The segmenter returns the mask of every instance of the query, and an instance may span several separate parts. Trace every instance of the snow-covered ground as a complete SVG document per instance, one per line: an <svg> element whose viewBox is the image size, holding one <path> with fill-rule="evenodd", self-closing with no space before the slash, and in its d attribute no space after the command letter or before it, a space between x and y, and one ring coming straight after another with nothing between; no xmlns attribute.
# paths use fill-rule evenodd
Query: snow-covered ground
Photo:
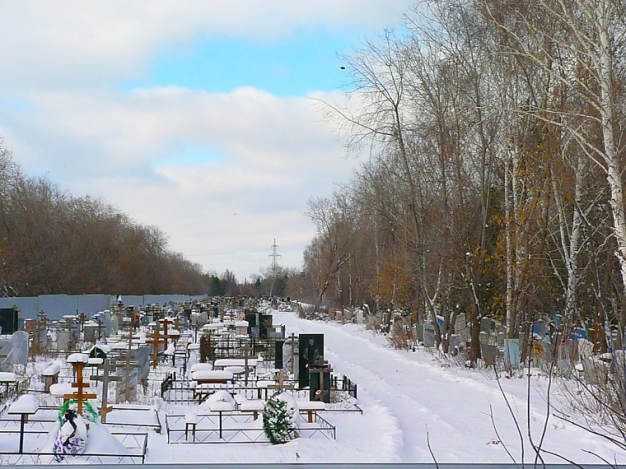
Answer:
<svg viewBox="0 0 626 469"><path fill-rule="evenodd" d="M336 372L345 374L358 385L358 403L364 413L325 412L320 414L337 428L336 440L319 437L311 439L300 438L282 445L258 444L168 444L165 428L161 434L149 430L147 463L226 463L241 462L262 463L433 462L458 463L521 462L523 453L525 462L533 462L535 458L529 436L546 450L579 463L603 463L591 451L610 461L625 462L626 456L607 441L552 416L546 420L547 408L544 397L548 383L546 376L535 372L530 380L530 410L527 405L528 379L500 379L501 391L492 372L467 369L461 366L451 366L426 350L400 351L389 348L385 337L366 330L361 326L302 320L292 313L274 311L274 323L286 324L287 334L304 332L324 333L325 356ZM164 405L158 410L185 414L190 407ZM153 412L134 412L132 420L156 420ZM110 414L111 421L126 421L123 409ZM0 442L0 451L14 448L17 442L8 440ZM557 456L543 453L544 462L565 462ZM509 407L502 395L507 395Z"/></svg>
<svg viewBox="0 0 626 469"><path fill-rule="evenodd" d="M358 326L302 320L292 313L273 312L274 322L286 324L288 333L313 332L324 334L326 359L330 361L335 371L345 374L358 384L359 402L365 413L327 413L323 416L337 427L337 440L299 439L283 445L167 445L163 435L151 435L147 462L302 462L433 462L428 443L437 462L512 462L507 450L516 461L533 461L535 456L528 438L529 419L532 437L536 445L540 442L547 411L544 396L548 381L545 376L538 375L531 378L531 407L527 412L527 379L501 379L501 384L511 406L510 411L492 373L445 366L427 351L408 352L391 349L384 338ZM625 462L625 455L607 441L550 416L547 422L543 448L577 462L601 463L600 459L584 451L592 451L611 461ZM542 454L546 462L565 462L557 456ZM513 417L517 420L523 440L517 430Z"/></svg>

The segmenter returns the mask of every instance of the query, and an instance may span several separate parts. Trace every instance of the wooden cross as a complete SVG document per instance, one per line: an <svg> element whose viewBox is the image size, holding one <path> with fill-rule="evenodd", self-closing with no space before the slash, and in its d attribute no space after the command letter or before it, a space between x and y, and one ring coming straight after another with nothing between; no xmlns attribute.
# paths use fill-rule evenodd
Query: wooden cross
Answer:
<svg viewBox="0 0 626 469"><path fill-rule="evenodd" d="M102 406L99 414L101 417L101 422L106 424L106 414L112 411L112 407L108 405L108 389L110 381L119 381L122 379L121 376L110 376L110 366L109 359L105 357L103 364L103 375L99 376L93 376L89 379L99 381L101 380L103 384L102 402Z"/></svg>
<svg viewBox="0 0 626 469"><path fill-rule="evenodd" d="M156 368L158 361L158 348L159 344L167 345L167 340L162 338L160 332L158 323L157 321L156 329L154 333L153 332L152 337L145 342L153 345L153 360L152 362L153 368Z"/></svg>
<svg viewBox="0 0 626 469"><path fill-rule="evenodd" d="M164 336L166 341L166 345L167 345L168 333L168 324L171 324L173 321L169 318L167 317L162 320L164 327L164 331L163 336Z"/></svg>
<svg viewBox="0 0 626 469"><path fill-rule="evenodd" d="M295 348L296 341L296 337L294 333L292 333L289 339L290 340L291 352L291 373L295 375L295 371L298 369L296 365L296 358L298 354L296 351L296 346Z"/></svg>
<svg viewBox="0 0 626 469"><path fill-rule="evenodd" d="M76 399L78 406L78 415L82 415L83 405L83 400L88 399L96 399L97 395L93 393L84 393L84 389L89 387L89 385L83 381L83 369L86 363L82 362L73 362L72 365L74 368L76 375L76 382L71 384L72 387L79 390L75 393L62 395L64 399Z"/></svg>
<svg viewBox="0 0 626 469"><path fill-rule="evenodd" d="M278 390L282 392L284 388L284 381L285 377L282 368L278 374Z"/></svg>

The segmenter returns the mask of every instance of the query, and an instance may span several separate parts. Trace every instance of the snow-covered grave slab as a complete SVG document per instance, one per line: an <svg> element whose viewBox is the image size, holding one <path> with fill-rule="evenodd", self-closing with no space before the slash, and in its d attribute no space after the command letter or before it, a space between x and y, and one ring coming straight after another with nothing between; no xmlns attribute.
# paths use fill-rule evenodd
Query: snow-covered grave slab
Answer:
<svg viewBox="0 0 626 469"><path fill-rule="evenodd" d="M78 390L76 388L72 387L72 383L63 382L65 383L60 383L54 384L50 386L50 393L53 397L57 397L62 398L68 394L77 394ZM89 388L83 389L83 393L88 394L96 394L96 390Z"/></svg>
<svg viewBox="0 0 626 469"><path fill-rule="evenodd" d="M213 369L213 365L209 363L196 363L191 366L190 370L191 374L197 371L212 371Z"/></svg>
<svg viewBox="0 0 626 469"><path fill-rule="evenodd" d="M207 409L212 412L216 412L233 411L236 407L236 402L229 392L225 390L218 390L213 394L205 401L200 405L200 409Z"/></svg>
<svg viewBox="0 0 626 469"><path fill-rule="evenodd" d="M242 366L242 367L246 365L246 359L235 359L229 358L231 359L219 359L215 360L214 365L215 368L223 368L233 366ZM257 363L257 358L249 358L247 361L248 366L252 367L256 367Z"/></svg>
<svg viewBox="0 0 626 469"><path fill-rule="evenodd" d="M207 370L205 371L196 371L192 373L192 380L196 381L198 384L213 383L222 383L227 384L230 380L232 383L233 377L233 373L231 372L220 370Z"/></svg>
<svg viewBox="0 0 626 469"><path fill-rule="evenodd" d="M39 407L39 402L36 396L29 394L21 395L18 400L11 404L7 413L10 414L25 414L30 415L34 414L38 411Z"/></svg>
<svg viewBox="0 0 626 469"><path fill-rule="evenodd" d="M238 407L241 412L251 412L253 415L253 419L256 420L258 419L258 414L264 410L265 406L265 401L258 399L244 399L238 402Z"/></svg>
<svg viewBox="0 0 626 469"><path fill-rule="evenodd" d="M142 429L151 429L160 434L162 428L158 413L156 409L150 406L144 406L136 404L115 404L107 415L107 426L120 427L130 426L134 427L138 427Z"/></svg>
<svg viewBox="0 0 626 469"><path fill-rule="evenodd" d="M295 400L299 410L307 413L308 422L312 424L314 412L326 410L326 403L319 401L299 400Z"/></svg>
<svg viewBox="0 0 626 469"><path fill-rule="evenodd" d="M6 384L15 383L17 382L17 376L15 373L11 372L0 372L0 383Z"/></svg>

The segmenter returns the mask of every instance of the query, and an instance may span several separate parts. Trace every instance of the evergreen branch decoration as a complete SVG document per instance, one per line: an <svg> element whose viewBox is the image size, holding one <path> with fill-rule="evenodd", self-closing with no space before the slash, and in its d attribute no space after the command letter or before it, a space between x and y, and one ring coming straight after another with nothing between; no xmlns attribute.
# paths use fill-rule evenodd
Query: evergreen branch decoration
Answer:
<svg viewBox="0 0 626 469"><path fill-rule="evenodd" d="M263 413L263 427L266 435L272 444L282 444L294 439L299 436L293 420L295 409L289 407L287 402L280 398L281 392L276 392L266 403Z"/></svg>

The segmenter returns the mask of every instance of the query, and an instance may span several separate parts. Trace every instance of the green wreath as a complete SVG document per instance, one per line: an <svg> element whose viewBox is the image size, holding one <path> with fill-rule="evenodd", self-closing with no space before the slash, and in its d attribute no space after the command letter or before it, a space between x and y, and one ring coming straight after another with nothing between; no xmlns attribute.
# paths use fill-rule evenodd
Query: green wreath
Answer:
<svg viewBox="0 0 626 469"><path fill-rule="evenodd" d="M99 423L99 417L98 412L94 405L87 401L83 401L83 410L82 417L86 420L95 423ZM63 425L63 419L68 409L72 408L77 411L77 404L78 404L76 399L70 399L62 405L58 414L58 419L60 424Z"/></svg>

